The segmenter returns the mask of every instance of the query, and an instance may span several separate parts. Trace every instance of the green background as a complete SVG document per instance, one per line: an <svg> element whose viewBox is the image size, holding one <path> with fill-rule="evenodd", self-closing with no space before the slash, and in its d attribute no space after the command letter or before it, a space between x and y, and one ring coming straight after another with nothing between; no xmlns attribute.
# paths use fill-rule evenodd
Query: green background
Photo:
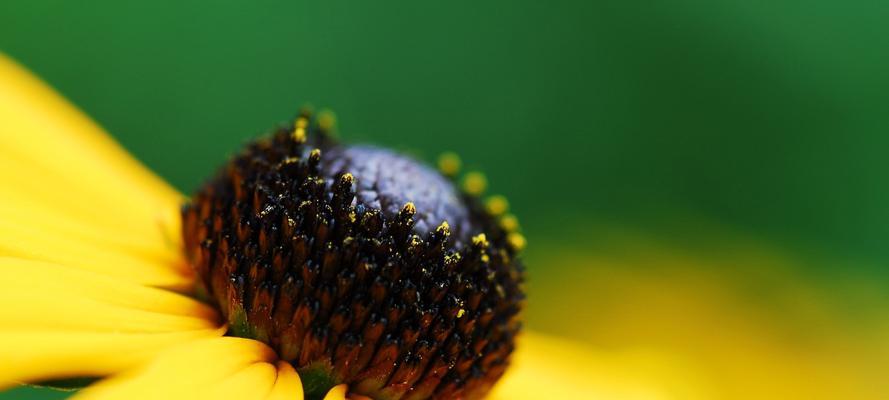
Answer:
<svg viewBox="0 0 889 400"><path fill-rule="evenodd" d="M0 6L0 49L29 67L98 121L142 161L185 192L191 191L243 142L288 119L306 102L335 110L345 140L378 143L409 151L429 161L446 149L459 152L467 166L486 172L493 192L507 195L529 238L532 276L546 284L548 272L542 247L582 247L609 235L608 227L616 226L699 247L714 228L742 232L805 258L855 260L855 273L882 279L889 256L889 50L889 1L614 1L554 2L520 1L380 2L216 1L89 2L4 0ZM814 274L843 275L851 271L813 261L804 265ZM11 396L48 394L19 390Z"/></svg>

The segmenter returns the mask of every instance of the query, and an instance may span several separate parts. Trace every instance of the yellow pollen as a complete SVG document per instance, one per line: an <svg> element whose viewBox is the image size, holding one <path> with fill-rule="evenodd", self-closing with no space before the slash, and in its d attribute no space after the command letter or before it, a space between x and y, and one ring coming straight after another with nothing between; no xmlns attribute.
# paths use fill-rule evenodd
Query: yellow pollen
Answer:
<svg viewBox="0 0 889 400"><path fill-rule="evenodd" d="M472 241L475 246L486 248L489 244L484 233L480 233L472 238Z"/></svg>
<svg viewBox="0 0 889 400"><path fill-rule="evenodd" d="M460 261L463 257L459 253L455 253L452 255L446 255L445 258L445 264L451 265L456 263Z"/></svg>
<svg viewBox="0 0 889 400"><path fill-rule="evenodd" d="M411 214L415 214L416 212L416 208L413 202L407 202L403 207L402 212L410 213Z"/></svg>
<svg viewBox="0 0 889 400"><path fill-rule="evenodd" d="M417 247L423 244L423 243L422 239L418 236L416 235L412 235L411 238L411 245Z"/></svg>
<svg viewBox="0 0 889 400"><path fill-rule="evenodd" d="M457 315L456 315L458 319L465 315L466 312L464 308L463 310L462 308L458 310Z"/></svg>
<svg viewBox="0 0 889 400"><path fill-rule="evenodd" d="M318 115L318 124L321 129L325 131L332 131L336 124L336 117L334 113L330 110L324 110L320 111Z"/></svg>
<svg viewBox="0 0 889 400"><path fill-rule="evenodd" d="M495 195L488 198L486 202L486 211L493 216L499 216L503 214L508 210L509 206L507 199L503 196L499 195Z"/></svg>
<svg viewBox="0 0 889 400"><path fill-rule="evenodd" d="M451 152L447 152L440 155L438 159L438 167L441 172L445 175L451 177L456 176L459 171L461 167L461 160L459 156L455 153Z"/></svg>
<svg viewBox="0 0 889 400"><path fill-rule="evenodd" d="M463 190L467 193L474 196L478 196L482 194L486 190L487 186L487 179L482 173L478 172L471 172L467 173L463 180Z"/></svg>
<svg viewBox="0 0 889 400"><path fill-rule="evenodd" d="M506 297L506 293L504 288L503 287L503 286L498 284L498 285L495 286L495 289L499 296L499 297L504 298Z"/></svg>
<svg viewBox="0 0 889 400"><path fill-rule="evenodd" d="M514 250L518 251L522 251L525 247L527 243L525 237L521 234L516 232L512 232L507 236L507 240L510 245Z"/></svg>
<svg viewBox="0 0 889 400"><path fill-rule="evenodd" d="M500 221L500 226L504 231L509 232L514 232L518 230L519 224L518 220L516 216L512 214L506 214L501 217L499 223Z"/></svg>
<svg viewBox="0 0 889 400"><path fill-rule="evenodd" d="M292 136L293 140L299 143L304 143L306 140L306 128L309 121L304 117L298 117L294 123L294 129L291 136Z"/></svg>

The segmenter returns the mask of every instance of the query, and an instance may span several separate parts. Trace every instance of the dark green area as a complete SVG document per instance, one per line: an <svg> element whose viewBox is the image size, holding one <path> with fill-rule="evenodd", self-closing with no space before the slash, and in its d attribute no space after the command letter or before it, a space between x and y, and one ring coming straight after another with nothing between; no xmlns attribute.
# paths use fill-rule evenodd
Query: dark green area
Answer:
<svg viewBox="0 0 889 400"><path fill-rule="evenodd" d="M307 400L322 400L329 390L338 384L333 377L332 368L328 365L318 364L314 364L299 370L300 379L303 385L304 395Z"/></svg>
<svg viewBox="0 0 889 400"><path fill-rule="evenodd" d="M487 172L495 192L506 194L525 225L532 244L536 241L584 241L562 227L596 220L656 229L684 226L687 219L711 221L779 243L862 260L877 267L889 261L889 102L889 1L677 1L656 3L625 1L543 2L532 1L380 2L218 1L89 2L4 0L0 6L0 48L33 69L105 126L137 156L184 191L192 190L244 141L291 117L305 101L336 110L346 140L374 142L408 150L430 160L441 151L458 150L467 165Z"/></svg>
<svg viewBox="0 0 889 400"><path fill-rule="evenodd" d="M6 392L0 393L0 398L12 400L27 400L32 399L37 400L66 399L72 392L44 388L30 387L25 386L13 389Z"/></svg>
<svg viewBox="0 0 889 400"><path fill-rule="evenodd" d="M60 391L71 391L81 389L93 383L98 380L98 378L81 377L77 378L74 378L55 380L39 383L34 386L43 387Z"/></svg>

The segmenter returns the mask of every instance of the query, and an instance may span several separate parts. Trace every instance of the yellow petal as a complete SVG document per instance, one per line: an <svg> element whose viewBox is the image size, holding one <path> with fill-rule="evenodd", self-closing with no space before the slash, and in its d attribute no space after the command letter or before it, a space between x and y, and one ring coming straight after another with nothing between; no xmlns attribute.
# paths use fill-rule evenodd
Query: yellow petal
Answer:
<svg viewBox="0 0 889 400"><path fill-rule="evenodd" d="M261 342L242 338L222 337L193 342L187 345L175 347L165 351L147 365L100 382L76 394L75 399L227 399L262 398L269 394L276 382L277 377L274 352ZM291 375L282 385L293 384ZM290 398L299 400L298 396Z"/></svg>
<svg viewBox="0 0 889 400"><path fill-rule="evenodd" d="M231 399L235 400L246 399L262 399L268 395L275 383L277 375L277 369L275 365L267 362L261 362L252 364L214 384L210 385L204 389L207 392L200 395L208 399Z"/></svg>
<svg viewBox="0 0 889 400"><path fill-rule="evenodd" d="M35 260L42 260L72 266L142 284L177 289L188 287L193 281L193 275L182 262L169 259L155 259L129 252L117 250L110 246L98 244L65 235L52 235L51 231L45 231L38 227L29 225L26 221L4 220L0 218L0 256L10 256Z"/></svg>
<svg viewBox="0 0 889 400"><path fill-rule="evenodd" d="M0 257L0 329L7 331L45 330L103 332L159 332L204 329L212 329L219 326L217 313L210 307L186 296L160 289L141 286L69 267L42 262Z"/></svg>
<svg viewBox="0 0 889 400"><path fill-rule="evenodd" d="M0 353L2 357L0 364L0 388L23 382L35 382L53 379L88 376L106 376L146 362L168 347L181 345L200 338L223 335L224 331L219 329L161 333L71 332L49 331L0 331Z"/></svg>
<svg viewBox="0 0 889 400"><path fill-rule="evenodd" d="M301 381L298 374L294 368L290 363L283 361L277 361L277 377L274 386L269 394L266 398L268 400L298 400L303 398L303 390Z"/></svg>
<svg viewBox="0 0 889 400"><path fill-rule="evenodd" d="M0 244L0 254L67 263L96 271L115 272L120 276L159 286L178 283L167 276L158 276L154 270L164 268L186 270L177 253L181 245L178 206L182 199L180 195L133 159L94 123L41 82L8 58L0 54L0 177L4 184L0 186ZM146 269L142 275L132 273L133 269ZM95 251L98 247L108 251Z"/></svg>
<svg viewBox="0 0 889 400"><path fill-rule="evenodd" d="M21 190L24 184L7 181L0 207L0 220L11 226L25 226L34 228L46 236L81 241L88 243L101 245L116 251L124 251L158 260L175 261L180 258L178 248L170 243L148 241L136 234L127 234L98 224L91 220L80 219L65 210L73 202L60 200L49 203L40 203L33 201L33 194L28 194L26 190ZM0 164L4 163L0 158Z"/></svg>
<svg viewBox="0 0 889 400"><path fill-rule="evenodd" d="M29 295L26 288L7 293L0 293L0 304L8 305L21 304L21 307L0 307L0 329L5 331L38 330L111 332L166 332L214 328L217 324L202 318L144 311L110 305L88 299L73 297L63 297L46 299L44 294Z"/></svg>
<svg viewBox="0 0 889 400"><path fill-rule="evenodd" d="M156 202L148 207L128 198L139 194L122 192L123 188L116 187L98 179L80 180L75 177L68 181L57 173L45 170L30 160L9 154L7 147L0 147L0 176L4 183L0 188L2 198L10 197L28 206L17 210L23 215L40 215L40 211L48 209L60 211L68 218L129 239L137 239L160 246L173 248L179 245L178 237L179 220L176 212L179 201ZM0 122L0 146L5 146L3 129L8 125ZM116 168L112 163L104 167L110 169Z"/></svg>
<svg viewBox="0 0 889 400"><path fill-rule="evenodd" d="M348 386L345 384L340 384L330 389L329 392L325 395L324 400L346 400L346 394L348 390Z"/></svg>
<svg viewBox="0 0 889 400"><path fill-rule="evenodd" d="M659 387L641 379L627 366L627 361L623 357L593 351L586 346L572 341L526 332L521 337L511 365L502 379L494 388L491 398L505 400L518 399L599 399L620 400L625 399L642 400L671 398Z"/></svg>

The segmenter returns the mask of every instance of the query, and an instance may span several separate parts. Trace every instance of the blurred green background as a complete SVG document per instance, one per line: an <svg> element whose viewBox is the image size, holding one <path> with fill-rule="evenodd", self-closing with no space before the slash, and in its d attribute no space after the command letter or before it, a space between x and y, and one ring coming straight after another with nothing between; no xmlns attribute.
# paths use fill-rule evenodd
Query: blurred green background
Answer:
<svg viewBox="0 0 889 400"><path fill-rule="evenodd" d="M610 1L570 2L503 1L418 3L261 1L257 2L4 0L0 6L0 49L29 67L99 122L141 160L186 193L193 189L244 142L289 118L306 102L335 110L345 140L389 145L431 160L441 151L457 150L467 166L486 172L493 192L506 194L529 239L528 261L532 284L527 323L536 330L571 336L607 353L643 349L663 367L627 367L627 373L661 388L673 398L884 398L889 395L889 339L887 266L889 256L889 60L889 1ZM51 398L59 393L19 389L0 398Z"/></svg>

